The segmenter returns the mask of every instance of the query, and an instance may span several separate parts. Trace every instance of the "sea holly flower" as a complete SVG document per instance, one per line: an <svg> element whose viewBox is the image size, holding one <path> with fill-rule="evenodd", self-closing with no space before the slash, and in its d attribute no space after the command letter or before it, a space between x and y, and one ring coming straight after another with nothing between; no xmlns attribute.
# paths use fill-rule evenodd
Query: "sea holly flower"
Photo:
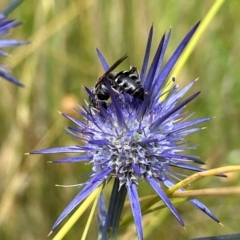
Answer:
<svg viewBox="0 0 240 240"><path fill-rule="evenodd" d="M191 115L184 112L185 106L197 96L198 92L186 98L185 95L196 81L190 83L181 89L174 83L170 90L166 91L166 81L177 60L196 30L199 24L196 24L185 37L166 64L161 66L170 36L171 30L162 37L152 62L148 68L149 58L153 33L153 28L150 29L145 55L139 77L142 82L144 90L144 101L120 90L117 94L111 85L107 76L102 80L111 98L110 102L96 101L96 97L93 91L85 87L87 93L90 99L90 104L86 107L80 107L79 114L84 117L85 121L75 119L63 113L62 115L73 122L76 126L67 128L68 133L80 141L79 145L33 151L31 154L74 153L79 153L79 156L70 157L54 160L55 163L67 163L88 162L92 167L88 180L82 184L82 189L63 211L53 226L52 231L86 198L101 184L107 184L110 180L115 179L108 212L104 209L102 197L99 206L100 217L99 217L102 239L107 239L107 232L111 229L116 232L119 224L122 207L126 195L128 195L137 232L138 238L143 239L142 217L138 194L138 185L143 180L147 181L156 193L173 214L183 227L184 222L171 202L161 187L161 183L170 188L181 176L176 169L180 168L198 172L206 170L194 165L204 163L197 157L184 154L185 150L194 148L186 145L186 136L201 129L198 125L211 119L205 118L190 120ZM206 206L196 199L191 199L190 203L204 212L218 223L219 221ZM98 55L104 69L108 72L109 66L101 53L98 49Z"/></svg>
<svg viewBox="0 0 240 240"><path fill-rule="evenodd" d="M25 44L29 43L26 41L22 41L10 39L3 39L10 30L15 27L21 24L22 23L14 20L7 20L5 15L0 14L0 55L3 56L7 56L8 54L2 50L1 49L5 47L10 47ZM21 83L14 77L9 74L6 69L6 66L0 64L0 77L1 77L19 86L23 86L23 84Z"/></svg>

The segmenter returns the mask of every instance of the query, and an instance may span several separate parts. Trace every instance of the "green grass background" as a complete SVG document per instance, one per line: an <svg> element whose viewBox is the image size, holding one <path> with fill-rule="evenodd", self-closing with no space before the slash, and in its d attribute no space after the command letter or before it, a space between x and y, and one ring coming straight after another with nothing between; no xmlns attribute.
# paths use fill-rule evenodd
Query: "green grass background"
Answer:
<svg viewBox="0 0 240 240"><path fill-rule="evenodd" d="M39 156L26 156L22 154L36 149L78 144L76 140L66 134L63 128L72 124L59 115L57 111L61 111L78 118L73 109L78 104L83 104L86 96L82 85L92 87L98 78L103 72L95 51L96 46L100 49L110 64L126 53L130 56L118 69L125 69L132 65L141 67L149 29L154 24L153 54L163 33L172 26L172 34L165 60L168 58L191 27L198 21L204 17L214 1L206 0L197 1L179 0L151 0L147 1L131 0L100 1L88 0L32 0L23 2L9 17L23 21L23 25L14 30L10 38L30 40L32 45L9 49L10 57L1 59L1 63L8 64L12 69L12 73L25 84L26 88L18 88L3 80L0 81L0 240L17 239L21 240L46 239L52 225L67 204L79 191L75 188L56 188L54 184L76 184L82 182L80 176L90 171L90 166L82 164L47 164L61 155ZM215 17L177 78L178 84L182 87L194 79L200 77L191 92L202 90L201 95L187 107L189 113L196 112L194 118L209 116L216 117L211 121L205 124L207 128L190 136L191 144L197 144L198 148L190 153L201 157L209 168L238 164L240 160L240 40L240 1L226 1ZM168 211L162 211L162 216L157 218L155 213L144 216L144 223L147 228L144 239L165 239L172 240L239 232L240 213L239 196L217 197L199 197L216 214L225 227L220 226L188 203L180 204L177 208L186 224L186 232ZM239 185L240 174L231 174L226 180L211 177L192 183L188 189ZM89 213L86 212L64 239L80 239ZM136 239L134 225L122 229L120 239ZM139 191L142 197L153 193L146 184L140 184ZM96 216L87 239L96 239L97 233ZM0 9L4 8L10 1L1 0Z"/></svg>

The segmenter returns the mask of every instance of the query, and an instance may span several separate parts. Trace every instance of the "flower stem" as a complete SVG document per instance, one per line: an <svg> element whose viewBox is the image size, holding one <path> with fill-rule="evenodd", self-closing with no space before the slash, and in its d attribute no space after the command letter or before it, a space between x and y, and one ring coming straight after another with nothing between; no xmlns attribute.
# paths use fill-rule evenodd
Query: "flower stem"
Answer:
<svg viewBox="0 0 240 240"><path fill-rule="evenodd" d="M119 180L116 178L114 182L114 184L111 197L108 211L107 218L103 235L103 239L108 239L112 240L116 239L119 227L120 219L122 212L126 196L127 192L127 191L126 187L121 187L119 190ZM108 234L108 238L107 236Z"/></svg>

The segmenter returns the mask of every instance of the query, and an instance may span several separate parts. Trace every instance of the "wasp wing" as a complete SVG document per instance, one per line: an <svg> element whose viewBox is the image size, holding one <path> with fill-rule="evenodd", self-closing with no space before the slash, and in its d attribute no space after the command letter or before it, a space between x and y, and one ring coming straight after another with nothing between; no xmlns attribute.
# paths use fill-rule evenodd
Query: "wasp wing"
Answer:
<svg viewBox="0 0 240 240"><path fill-rule="evenodd" d="M125 55L116 61L104 74L100 77L95 86L96 89L102 82L106 76L110 73L119 65L128 57L126 53Z"/></svg>

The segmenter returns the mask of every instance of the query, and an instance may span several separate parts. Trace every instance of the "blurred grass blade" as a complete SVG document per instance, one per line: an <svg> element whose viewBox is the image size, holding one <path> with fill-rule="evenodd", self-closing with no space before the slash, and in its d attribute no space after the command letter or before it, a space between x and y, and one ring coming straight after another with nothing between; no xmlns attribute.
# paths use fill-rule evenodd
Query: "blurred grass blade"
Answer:
<svg viewBox="0 0 240 240"><path fill-rule="evenodd" d="M2 15L3 14L6 16L10 15L8 14L10 13L16 8L24 1L22 0L14 0L2 11Z"/></svg>
<svg viewBox="0 0 240 240"><path fill-rule="evenodd" d="M83 233L81 240L85 240L87 236L88 231L90 226L90 224L94 215L95 210L100 196L103 186L104 185L100 186L98 190L97 195L94 202L89 216L87 221L86 226Z"/></svg>
<svg viewBox="0 0 240 240"><path fill-rule="evenodd" d="M54 237L53 240L59 240L63 239L63 238L76 222L86 210L89 206L97 197L97 200L103 188L103 184L102 184L92 192L89 196L79 207L74 213L71 217ZM49 235L52 233L51 231Z"/></svg>
<svg viewBox="0 0 240 240"><path fill-rule="evenodd" d="M217 236L208 237L198 238L193 238L189 240L239 240L240 238L240 233L236 234L225 235Z"/></svg>
<svg viewBox="0 0 240 240"><path fill-rule="evenodd" d="M191 53L195 47L198 41L217 12L225 0L216 0L215 2L205 17L201 22L198 28L189 42L176 64L173 70L168 79L166 86L166 91L170 90L173 84L173 80L172 82L173 77L176 77L180 71L187 60ZM161 100L165 99L167 95L163 95L161 98Z"/></svg>

